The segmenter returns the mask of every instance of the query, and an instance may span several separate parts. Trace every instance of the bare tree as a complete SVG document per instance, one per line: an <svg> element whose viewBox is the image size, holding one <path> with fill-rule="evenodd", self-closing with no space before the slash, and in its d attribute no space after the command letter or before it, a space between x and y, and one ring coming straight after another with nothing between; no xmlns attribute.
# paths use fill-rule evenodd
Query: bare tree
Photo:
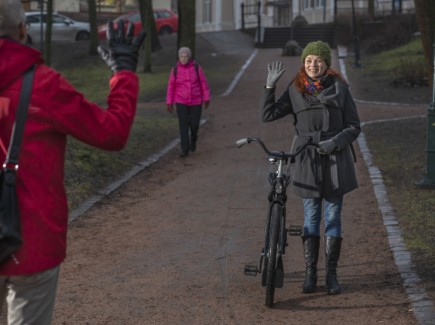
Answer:
<svg viewBox="0 0 435 325"><path fill-rule="evenodd" d="M373 19L375 16L375 0L368 0L368 15Z"/></svg>
<svg viewBox="0 0 435 325"><path fill-rule="evenodd" d="M153 40L155 43L156 35L156 29L154 17L153 12L152 0L140 0L138 1L142 24L142 28L147 32L147 36L144 42L145 53L144 66L143 72L148 73L152 73L152 62L151 58L153 47Z"/></svg>
<svg viewBox="0 0 435 325"><path fill-rule="evenodd" d="M98 37L97 21L96 2L95 0L88 0L88 13L90 25L90 37L89 50L89 54L93 55L97 55L98 53L97 48L99 44Z"/></svg>
<svg viewBox="0 0 435 325"><path fill-rule="evenodd" d="M45 44L43 46L43 57L45 62L49 67L51 64L51 52L52 30L52 20L53 4L53 0L49 0L47 1L46 18L46 22L45 38L44 40L40 40L41 44ZM43 5L43 3L41 0L41 5ZM40 18L43 19L43 17Z"/></svg>
<svg viewBox="0 0 435 325"><path fill-rule="evenodd" d="M415 6L416 16L419 28L421 35L423 48L425 56L427 71L428 79L431 86L433 82L433 50L432 46L434 42L435 22L435 2L431 1L423 0L414 0Z"/></svg>
<svg viewBox="0 0 435 325"><path fill-rule="evenodd" d="M115 8L115 12L121 13L122 11L122 7L123 9L124 3L126 1L122 0L115 0L114 2Z"/></svg>
<svg viewBox="0 0 435 325"><path fill-rule="evenodd" d="M195 0L184 0L182 1L178 1L178 11L179 25L177 43L178 48L185 46L190 48L192 52L192 56L195 57L195 47L196 25L196 21Z"/></svg>

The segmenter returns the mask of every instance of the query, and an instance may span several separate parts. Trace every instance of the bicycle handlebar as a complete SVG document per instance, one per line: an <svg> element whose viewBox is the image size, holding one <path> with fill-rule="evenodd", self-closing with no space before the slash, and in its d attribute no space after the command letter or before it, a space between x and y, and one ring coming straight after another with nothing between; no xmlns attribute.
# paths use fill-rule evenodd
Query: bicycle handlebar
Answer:
<svg viewBox="0 0 435 325"><path fill-rule="evenodd" d="M256 142L260 144L260 145L268 156L275 157L283 159L284 158L293 158L295 157L303 151L306 147L310 145L315 147L319 147L318 144L313 143L311 137L308 137L308 139L306 143L298 149L295 153L291 154L290 153L286 153L283 151L278 152L276 151L270 151L266 146L261 139L257 138L251 138L247 137L249 138L243 138L236 141L236 144L238 148L239 148L246 144L250 144L252 142Z"/></svg>

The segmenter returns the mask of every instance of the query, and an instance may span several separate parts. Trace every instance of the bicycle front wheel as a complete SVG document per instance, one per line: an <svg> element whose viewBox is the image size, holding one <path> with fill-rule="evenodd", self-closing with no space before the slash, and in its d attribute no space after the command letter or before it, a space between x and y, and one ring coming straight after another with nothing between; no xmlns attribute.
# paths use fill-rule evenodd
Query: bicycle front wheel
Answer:
<svg viewBox="0 0 435 325"><path fill-rule="evenodd" d="M273 307L274 300L275 286L276 271L277 263L277 254L280 229L280 218L282 211L282 207L278 204L274 204L271 209L271 212L269 228L269 245L267 254L266 277L266 298L265 303L267 307Z"/></svg>

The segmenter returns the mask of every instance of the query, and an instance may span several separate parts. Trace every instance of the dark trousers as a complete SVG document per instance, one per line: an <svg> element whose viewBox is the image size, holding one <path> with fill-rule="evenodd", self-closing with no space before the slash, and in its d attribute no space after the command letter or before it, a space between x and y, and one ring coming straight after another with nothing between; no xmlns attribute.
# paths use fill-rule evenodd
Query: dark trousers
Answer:
<svg viewBox="0 0 435 325"><path fill-rule="evenodd" d="M176 109L179 122L179 126L181 143L181 148L183 153L188 153L191 147L190 142L196 142L198 135L199 124L200 122L202 110L202 105L193 106L189 106L176 103ZM189 135L189 130L190 132L190 138Z"/></svg>

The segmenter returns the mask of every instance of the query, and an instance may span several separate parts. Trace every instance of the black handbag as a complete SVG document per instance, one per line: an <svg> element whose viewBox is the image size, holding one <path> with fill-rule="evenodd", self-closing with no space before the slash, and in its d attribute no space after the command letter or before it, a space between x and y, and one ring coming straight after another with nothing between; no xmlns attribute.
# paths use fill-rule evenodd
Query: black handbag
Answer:
<svg viewBox="0 0 435 325"><path fill-rule="evenodd" d="M30 100L35 66L33 66L24 73L16 120L13 129L6 159L0 172L0 264L14 253L23 243L21 235L20 216L18 207L18 203L16 191L16 177L18 166L18 160L28 108Z"/></svg>

